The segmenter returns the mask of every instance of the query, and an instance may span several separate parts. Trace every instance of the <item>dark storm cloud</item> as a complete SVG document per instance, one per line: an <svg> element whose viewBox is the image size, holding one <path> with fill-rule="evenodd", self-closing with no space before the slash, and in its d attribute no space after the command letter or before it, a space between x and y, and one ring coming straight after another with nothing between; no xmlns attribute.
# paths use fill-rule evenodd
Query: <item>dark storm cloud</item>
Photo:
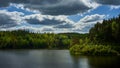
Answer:
<svg viewBox="0 0 120 68"><path fill-rule="evenodd" d="M120 5L120 0L92 0L94 1L101 4L108 5Z"/></svg>
<svg viewBox="0 0 120 68"><path fill-rule="evenodd" d="M87 11L92 8L90 7L89 7L86 5L85 4L82 0L0 0L0 7L4 7L8 5L10 4L8 3L12 3L25 4L23 5L27 8L39 10L42 14L51 15L70 15L80 13L82 13Z"/></svg>

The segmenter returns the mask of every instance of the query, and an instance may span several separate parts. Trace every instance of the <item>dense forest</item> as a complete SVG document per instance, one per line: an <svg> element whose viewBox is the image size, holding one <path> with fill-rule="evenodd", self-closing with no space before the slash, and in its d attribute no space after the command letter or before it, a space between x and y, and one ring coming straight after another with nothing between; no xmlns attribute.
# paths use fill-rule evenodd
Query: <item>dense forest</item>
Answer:
<svg viewBox="0 0 120 68"><path fill-rule="evenodd" d="M80 41L76 41L80 38L84 38L83 37L87 35L85 34L80 34L82 35L75 33L62 33L64 34L60 33L62 34L47 33L40 34L38 33L39 34L35 33L29 33L28 31L22 30L17 30L15 31L1 31L0 34L0 49L67 49L71 46L79 42Z"/></svg>
<svg viewBox="0 0 120 68"><path fill-rule="evenodd" d="M73 54L81 55L79 54L88 55L119 55L120 53L120 15L117 17L106 20L102 20L104 21L101 23L98 22L98 23L94 25L94 27L90 29L89 34L86 40L80 39L80 43L75 45L70 48L70 52Z"/></svg>
<svg viewBox="0 0 120 68"><path fill-rule="evenodd" d="M120 37L120 16L107 20L105 20L101 23L98 22L93 28L91 28L88 34L69 33L62 33L58 34L50 33L41 33L43 34L37 33L30 33L30 32L25 30L7 31L0 31L0 49L69 49L71 54L76 55L108 55L119 55L120 53L120 41L119 43Z"/></svg>
<svg viewBox="0 0 120 68"><path fill-rule="evenodd" d="M119 45L120 41L120 16L118 16L118 17L107 20L103 20L103 22L101 23L97 22L99 23L95 24L96 25L92 28L90 29L89 36L91 41L92 39L95 43L95 41L99 43L118 43Z"/></svg>
<svg viewBox="0 0 120 68"><path fill-rule="evenodd" d="M31 49L36 48L44 49L47 48L68 48L70 44L70 40L71 41L69 37L64 35L50 34L46 33L44 34L30 33L27 31L21 30L17 30L19 31L6 31L8 32L4 31L0 32L0 48L3 49L19 49L24 48L22 49L28 48L26 49L30 48L29 49L33 48Z"/></svg>

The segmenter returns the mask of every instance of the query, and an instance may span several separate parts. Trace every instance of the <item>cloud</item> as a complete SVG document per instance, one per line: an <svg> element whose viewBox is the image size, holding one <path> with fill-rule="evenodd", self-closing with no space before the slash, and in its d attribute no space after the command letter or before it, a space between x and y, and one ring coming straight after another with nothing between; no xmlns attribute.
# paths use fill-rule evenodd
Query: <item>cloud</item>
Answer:
<svg viewBox="0 0 120 68"><path fill-rule="evenodd" d="M41 27L41 32L47 32L45 31L50 32L55 30L55 29L51 27L43 27L42 29Z"/></svg>
<svg viewBox="0 0 120 68"><path fill-rule="evenodd" d="M111 10L115 9L119 9L120 7L120 6L111 6L111 8L110 6Z"/></svg>
<svg viewBox="0 0 120 68"><path fill-rule="evenodd" d="M75 27L74 24L70 23L65 23L63 24L62 24L54 26L54 28L62 28L60 29L69 28L74 28Z"/></svg>
<svg viewBox="0 0 120 68"><path fill-rule="evenodd" d="M95 7L95 3L94 6L92 4L94 4L88 1L90 0L0 0L1 1L0 6L0 7L4 7L9 5L11 3L23 4L25 8L28 8L38 10L43 14L46 15L71 15L81 13L83 13L93 8L94 7Z"/></svg>
<svg viewBox="0 0 120 68"><path fill-rule="evenodd" d="M89 7L82 2L82 0L39 0L35 1L31 0L34 1L29 4L27 4L24 6L30 8L34 9L41 10L39 11L43 14L50 15L70 15L79 13L83 13L89 10L90 9L92 8L90 7Z"/></svg>
<svg viewBox="0 0 120 68"><path fill-rule="evenodd" d="M81 19L80 22L88 23L91 22L96 22L102 20L107 16L104 15L95 14L93 15L88 15Z"/></svg>
<svg viewBox="0 0 120 68"><path fill-rule="evenodd" d="M0 7L7 7L9 4L9 0L0 0Z"/></svg>
<svg viewBox="0 0 120 68"><path fill-rule="evenodd" d="M120 5L120 0L92 0L100 4L109 5Z"/></svg>
<svg viewBox="0 0 120 68"><path fill-rule="evenodd" d="M21 1L13 0L9 0L8 3L13 3L11 4L9 4L19 8L23 8L21 9L26 10L26 8L31 8L32 9L30 10L28 9L30 12L33 9L39 10L40 12L40 14L38 14L24 15L22 13L15 11L17 12L13 12L3 11L3 13L0 9L0 21L2 21L5 23L0 23L0 28L2 28L4 30L12 30L25 29L30 31L31 32L41 32L39 33L46 32L53 32L57 33L66 32L84 32L84 33L89 31L89 30L95 23L94 24L90 22L96 22L101 20L104 19L105 15L93 14L95 15L88 15L83 18L78 22L70 21L72 20L68 19L68 16L74 14L83 13L89 10L98 7L96 6L100 6L97 3L93 2L92 3L87 0L35 0L37 1L31 0L19 0ZM24 21L27 24L22 24L21 27L15 27L20 24ZM0 6L4 6L10 5L6 2L4 1L6 4ZM16 3L18 4L13 4L14 3ZM29 22L29 26L28 24Z"/></svg>
<svg viewBox="0 0 120 68"><path fill-rule="evenodd" d="M75 32L77 32L88 33L90 29L91 28L96 24L94 23L85 23L79 22L75 25L77 26L72 30Z"/></svg>
<svg viewBox="0 0 120 68"><path fill-rule="evenodd" d="M20 12L9 12L5 10L0 10L0 28L6 28L13 27L20 24L22 21L21 16L19 15L24 15Z"/></svg>
<svg viewBox="0 0 120 68"><path fill-rule="evenodd" d="M66 21L61 21L56 19L55 17L51 16L44 16L39 14L35 14L35 15L26 16L25 19L27 22L27 23L35 25L55 25L60 24L65 22Z"/></svg>
<svg viewBox="0 0 120 68"><path fill-rule="evenodd" d="M60 24L65 22L63 21L59 21L54 19L50 20L52 19L43 18L45 19L41 21L40 20L35 18L30 18L32 19L26 19L26 20L29 24L33 24L34 26L34 24L39 25L55 25Z"/></svg>
<svg viewBox="0 0 120 68"><path fill-rule="evenodd" d="M77 32L88 33L91 28L98 22L102 22L103 20L106 16L106 15L95 14L93 15L87 15L84 17L79 20L81 21L78 21L75 25L75 26L72 30L72 31Z"/></svg>
<svg viewBox="0 0 120 68"><path fill-rule="evenodd" d="M24 19L25 19L27 23L35 25L44 25L48 26L57 25L65 23L72 23L74 22L70 20L66 17L68 16L62 16L64 15L58 16L45 15L37 14L32 14L34 15L29 15L24 17Z"/></svg>
<svg viewBox="0 0 120 68"><path fill-rule="evenodd" d="M85 33L89 32L89 29L94 26L95 23L93 22L96 22L103 19L100 19L105 16L103 15L96 14L92 15L88 15L83 18L78 22L74 22L68 19L68 17L63 15L55 16L48 15L36 14L28 15L24 16L22 13L16 12L0 11L0 15L1 13L0 18L6 18L4 19L6 20L2 19L2 21L6 22L4 23L0 23L0 27L3 27L0 30L12 30L25 29L30 31L31 32L39 33L50 32L58 33L71 32ZM23 21L27 23L25 24L18 27L17 25L18 25ZM2 16L2 14L4 15L8 15L4 17L5 16ZM95 20L93 19L94 17L95 19ZM26 25L28 23L30 24ZM5 27L2 26L5 25ZM98 19L95 18L97 17ZM1 22L1 19L0 20ZM92 19L94 20L91 20Z"/></svg>
<svg viewBox="0 0 120 68"><path fill-rule="evenodd" d="M9 6L10 3L22 4L23 5L22 7L31 9L35 10L39 10L42 14L47 15L72 15L82 13L88 12L87 11L95 8L99 6L98 4L107 5L119 6L120 4L120 0L0 0L0 7L4 7Z"/></svg>
<svg viewBox="0 0 120 68"><path fill-rule="evenodd" d="M27 3L31 0L0 0L0 7L6 7L10 5L10 3L19 3L17 4L22 3Z"/></svg>

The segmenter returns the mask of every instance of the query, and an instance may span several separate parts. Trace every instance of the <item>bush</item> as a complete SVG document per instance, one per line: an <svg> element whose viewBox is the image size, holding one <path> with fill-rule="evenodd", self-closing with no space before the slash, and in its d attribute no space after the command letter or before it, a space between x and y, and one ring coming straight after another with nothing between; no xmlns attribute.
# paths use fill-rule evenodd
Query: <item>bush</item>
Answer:
<svg viewBox="0 0 120 68"><path fill-rule="evenodd" d="M119 55L119 53L115 50L110 47L110 46L96 45L75 45L70 48L70 53L74 55L96 55L100 56L113 55Z"/></svg>

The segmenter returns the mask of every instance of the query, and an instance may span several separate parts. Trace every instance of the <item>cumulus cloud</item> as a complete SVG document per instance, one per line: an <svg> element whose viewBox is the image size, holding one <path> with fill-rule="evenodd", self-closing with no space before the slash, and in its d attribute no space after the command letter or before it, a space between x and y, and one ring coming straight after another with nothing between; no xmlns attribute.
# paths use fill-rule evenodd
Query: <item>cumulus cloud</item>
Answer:
<svg viewBox="0 0 120 68"><path fill-rule="evenodd" d="M39 10L42 14L49 15L71 15L81 13L83 13L91 9L95 8L99 6L98 4L111 5L117 6L120 5L120 0L0 0L0 7L5 7L9 5L10 3L23 4L25 8L26 7L27 8Z"/></svg>
<svg viewBox="0 0 120 68"><path fill-rule="evenodd" d="M0 10L0 28L7 28L12 27L18 25L22 22L21 16L19 15L24 15L20 12L9 12L5 10Z"/></svg>
<svg viewBox="0 0 120 68"><path fill-rule="evenodd" d="M75 25L77 26L72 30L75 32L77 32L88 33L91 27L92 28L93 27L95 23L85 23L79 22Z"/></svg>
<svg viewBox="0 0 120 68"><path fill-rule="evenodd" d="M80 22L79 20L75 25L75 27L72 31L85 33L88 32L89 32L90 28L91 28L98 22L102 22L105 17L106 19L106 16L105 15L95 14L93 15L88 15L84 17L81 19L80 18Z"/></svg>
<svg viewBox="0 0 120 68"><path fill-rule="evenodd" d="M30 8L34 9L41 10L39 11L43 14L52 15L70 15L74 14L81 13L88 11L91 7L88 7L88 6L84 4L82 0L39 0L35 1L31 0L32 2L28 4L27 4L24 6Z"/></svg>
<svg viewBox="0 0 120 68"><path fill-rule="evenodd" d="M114 9L119 9L120 8L120 4L119 6L112 6L110 7L112 11Z"/></svg>
<svg viewBox="0 0 120 68"><path fill-rule="evenodd" d="M34 18L30 18L32 19L26 19L27 22L31 24L44 25L55 25L59 24L64 23L64 21L60 21L53 19L52 20L45 18L44 20L40 21L41 20Z"/></svg>
<svg viewBox="0 0 120 68"><path fill-rule="evenodd" d="M92 4L94 3L92 3L88 0L0 0L1 1L0 6L0 7L9 5L9 3L13 3L22 4L25 6L23 7L39 10L42 14L49 15L70 15L79 13L83 13L89 10L89 9L93 9L91 8L95 7L95 3L94 6Z"/></svg>
<svg viewBox="0 0 120 68"><path fill-rule="evenodd" d="M93 9L99 6L97 1L95 2L91 2L91 0L0 0L0 7L5 7L12 3L11 5L13 5L17 7L17 8L21 8L25 10L26 8L30 8L28 9L29 11L34 10L39 10L40 12L40 14L35 13L37 14L28 15L20 16L24 14L21 13L16 11L17 12L11 12L0 10L0 28L7 30L11 30L24 29L28 30L32 32L64 32L88 32L89 30L95 23L91 23L94 22L95 22L103 20L105 17L105 15L93 14L95 15L88 15L83 18L78 22L70 21L72 20L68 19L68 15L78 14L79 13L83 13L91 9ZM14 27L18 25L23 21L27 23L25 24L20 27ZM29 22L29 25L25 25L28 24ZM13 28L8 28L11 27ZM13 4L14 3L16 4Z"/></svg>
<svg viewBox="0 0 120 68"><path fill-rule="evenodd" d="M30 24L43 25L54 25L64 23L64 21L58 21L55 17L51 16L47 16L39 14L34 14L36 15L31 15L24 17L26 21Z"/></svg>
<svg viewBox="0 0 120 68"><path fill-rule="evenodd" d="M27 15L21 18L21 15L23 15L22 13L16 12L0 11L0 21L4 21L4 23L0 23L0 27L2 27L1 31L2 30L16 30L21 29L30 30L28 31L37 33L52 32L56 33L69 32L77 32L84 33L89 32L89 29L94 26L95 23L93 22L96 22L103 19L100 19L105 16L103 15L96 14L94 15L89 15L88 17L88 15L83 18L78 22L74 22L68 19L67 16L62 15L58 16L45 15L37 14ZM26 23L29 23L29 25L22 25L18 27L14 27L20 24L22 20L23 21L25 22L26 20ZM90 20L92 19L95 18L95 19L96 20ZM3 16L3 15L7 15L8 16ZM35 26L36 24L37 26L37 27ZM96 17L98 18L97 20ZM7 27L12 27L10 28ZM4 29L3 27L4 25ZM5 28L6 27L8 28Z"/></svg>
<svg viewBox="0 0 120 68"><path fill-rule="evenodd" d="M100 4L109 5L120 5L120 0L92 0Z"/></svg>
<svg viewBox="0 0 120 68"><path fill-rule="evenodd" d="M81 19L80 22L88 23L91 22L95 22L103 20L105 17L105 15L93 14L95 15L88 15Z"/></svg>
<svg viewBox="0 0 120 68"><path fill-rule="evenodd" d="M70 20L66 17L68 16L64 16L60 15L62 16L56 16L46 15L36 14L32 14L34 15L29 15L24 17L24 19L25 19L27 23L32 24L36 25L34 24L39 25L45 25L49 26L53 25L57 25L65 23L72 23L74 22Z"/></svg>
<svg viewBox="0 0 120 68"><path fill-rule="evenodd" d="M48 32L56 30L55 29L51 27L42 27L41 30L41 32L46 32L47 31Z"/></svg>
<svg viewBox="0 0 120 68"><path fill-rule="evenodd" d="M54 28L63 28L61 29L68 28L74 28L75 27L74 24L70 23L65 23L63 24L62 24L54 26Z"/></svg>

